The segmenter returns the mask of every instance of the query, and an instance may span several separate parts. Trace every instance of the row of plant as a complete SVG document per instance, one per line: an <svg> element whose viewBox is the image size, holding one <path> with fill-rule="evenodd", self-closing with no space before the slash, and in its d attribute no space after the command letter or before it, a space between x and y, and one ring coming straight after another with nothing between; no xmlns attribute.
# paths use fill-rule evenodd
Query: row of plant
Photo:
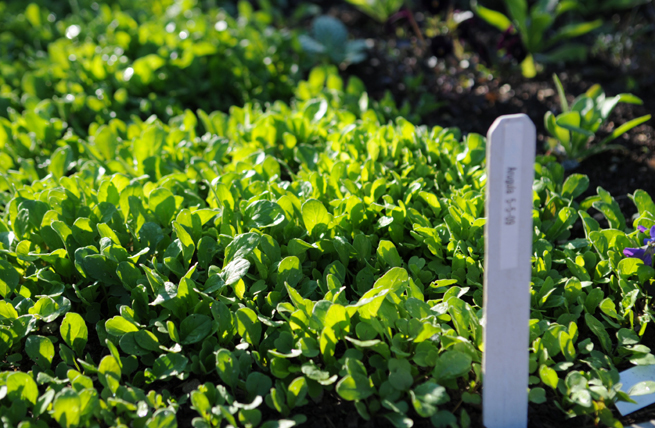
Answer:
<svg viewBox="0 0 655 428"><path fill-rule="evenodd" d="M7 116L7 107L18 112L29 109L51 110L54 117L65 122L79 135L86 135L90 123L106 124L113 118L128 121L133 114L144 119L153 113L165 120L183 113L185 108L226 111L232 106L255 100L289 100L297 83L310 66L303 54L294 30L277 29L272 26L273 14L265 10L255 11L249 2L241 0L230 14L224 9L202 8L193 1L177 2L160 0L155 2L140 1L129 4L84 2L78 13L58 16L45 5L0 4L0 25L3 30L0 46L0 116Z"/></svg>
<svg viewBox="0 0 655 428"><path fill-rule="evenodd" d="M168 427L191 422L195 426L291 426L305 422L317 402L351 401L362 419L384 418L397 427L409 427L419 418L429 418L434 426L470 426L480 405L482 334L481 322L484 212L485 140L477 134L462 137L456 129L418 127L401 118L388 121L388 107L370 103L357 78L344 84L333 68L317 68L298 86L294 102L232 107L229 114L186 111L165 123L155 117L91 125L88 138L53 128L51 141L32 134L33 151L25 151L23 131L32 128L26 117L12 117L11 129L3 121L2 216L0 223L0 350L4 371L0 373L0 413L6 426L125 426ZM655 204L642 190L632 196L641 214L629 225L611 195L599 188L596 196L576 201L589 185L587 177L575 174L564 180L564 169L551 157L538 158L533 203L535 227L530 338L530 400L535 403L555 403L567 416L584 416L618 428L610 405L628 397L619 390L617 367L655 363L651 350L641 343L651 321L649 286L655 270L640 259L623 256L649 235L632 227L653 227ZM599 210L610 225L603 229L590 214ZM585 236L570 237L570 228L581 221Z"/></svg>

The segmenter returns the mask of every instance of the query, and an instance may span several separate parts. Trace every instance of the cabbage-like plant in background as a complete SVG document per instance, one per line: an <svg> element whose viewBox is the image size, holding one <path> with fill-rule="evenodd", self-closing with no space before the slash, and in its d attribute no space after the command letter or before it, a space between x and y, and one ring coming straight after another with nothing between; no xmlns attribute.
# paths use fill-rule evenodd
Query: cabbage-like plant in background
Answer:
<svg viewBox="0 0 655 428"><path fill-rule="evenodd" d="M330 16L323 15L314 19L310 33L310 35L301 35L299 38L303 50L316 56L326 58L335 63L358 63L362 61L366 58L366 43L364 39L348 40L348 32L344 24L339 20Z"/></svg>
<svg viewBox="0 0 655 428"><path fill-rule="evenodd" d="M613 129L606 137L599 141L596 137L596 133L607 120L618 103L643 104L641 99L631 94L620 94L613 97L607 97L599 84L594 85L583 94L577 97L572 104L568 105L562 84L558 77L554 73L553 78L559 95L562 112L556 116L551 112L546 113L544 119L546 128L551 135L547 143L552 150L564 156L563 166L567 169L573 169L583 160L591 156L612 149L623 148L619 145L608 144L635 127L649 120L652 115L645 115L629 121Z"/></svg>

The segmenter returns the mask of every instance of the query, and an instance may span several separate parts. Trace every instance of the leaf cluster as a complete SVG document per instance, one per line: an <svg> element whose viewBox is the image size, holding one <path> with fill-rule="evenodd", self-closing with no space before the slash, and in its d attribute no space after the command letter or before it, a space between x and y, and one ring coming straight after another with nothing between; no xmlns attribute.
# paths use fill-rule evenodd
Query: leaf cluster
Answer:
<svg viewBox="0 0 655 428"><path fill-rule="evenodd" d="M545 126L551 136L548 140L548 145L555 151L565 156L564 165L575 167L578 163L586 158L608 150L623 148L618 145L613 145L609 143L639 125L651 119L651 115L645 115L631 120L613 129L605 138L596 142L596 132L606 123L615 107L620 103L639 104L643 103L641 99L631 94L619 94L613 97L607 97L600 86L596 84L575 99L569 107L563 87L557 75L552 75L559 95L562 112L556 116L551 112L547 112L544 118Z"/></svg>

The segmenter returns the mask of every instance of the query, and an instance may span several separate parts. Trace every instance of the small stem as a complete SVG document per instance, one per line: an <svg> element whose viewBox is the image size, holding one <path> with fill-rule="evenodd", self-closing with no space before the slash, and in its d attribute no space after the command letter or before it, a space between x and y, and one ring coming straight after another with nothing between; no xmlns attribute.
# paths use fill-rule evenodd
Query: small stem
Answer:
<svg viewBox="0 0 655 428"><path fill-rule="evenodd" d="M80 10L79 5L77 0L69 0L69 1L71 8L72 11L74 15L80 15Z"/></svg>
<svg viewBox="0 0 655 428"><path fill-rule="evenodd" d="M409 9L407 9L407 16L410 23L420 42L421 47L423 50L426 46L426 43L421 31L417 23L414 18L412 11Z"/></svg>

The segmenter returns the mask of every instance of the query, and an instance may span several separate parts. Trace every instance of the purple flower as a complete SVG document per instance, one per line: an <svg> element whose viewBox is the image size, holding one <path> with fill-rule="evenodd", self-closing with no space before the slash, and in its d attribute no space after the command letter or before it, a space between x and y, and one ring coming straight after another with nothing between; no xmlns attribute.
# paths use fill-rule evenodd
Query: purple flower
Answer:
<svg viewBox="0 0 655 428"><path fill-rule="evenodd" d="M641 248L626 248L622 251L625 257L638 258L643 260L646 265L652 265L652 251L649 252L650 248L645 249Z"/></svg>
<svg viewBox="0 0 655 428"><path fill-rule="evenodd" d="M639 248L626 248L622 251L625 257L638 258L644 261L645 264L652 266L653 257L652 257L655 252L655 226L652 226L649 232L650 238L644 238L643 242L644 246ZM646 233L648 229L643 226L638 226L638 230L643 233Z"/></svg>
<svg viewBox="0 0 655 428"><path fill-rule="evenodd" d="M644 238L643 244L647 246L649 242L655 242L655 226L652 226L649 232L650 238ZM638 230L643 233L647 233L646 232L648 229L646 227L642 226L638 226Z"/></svg>

